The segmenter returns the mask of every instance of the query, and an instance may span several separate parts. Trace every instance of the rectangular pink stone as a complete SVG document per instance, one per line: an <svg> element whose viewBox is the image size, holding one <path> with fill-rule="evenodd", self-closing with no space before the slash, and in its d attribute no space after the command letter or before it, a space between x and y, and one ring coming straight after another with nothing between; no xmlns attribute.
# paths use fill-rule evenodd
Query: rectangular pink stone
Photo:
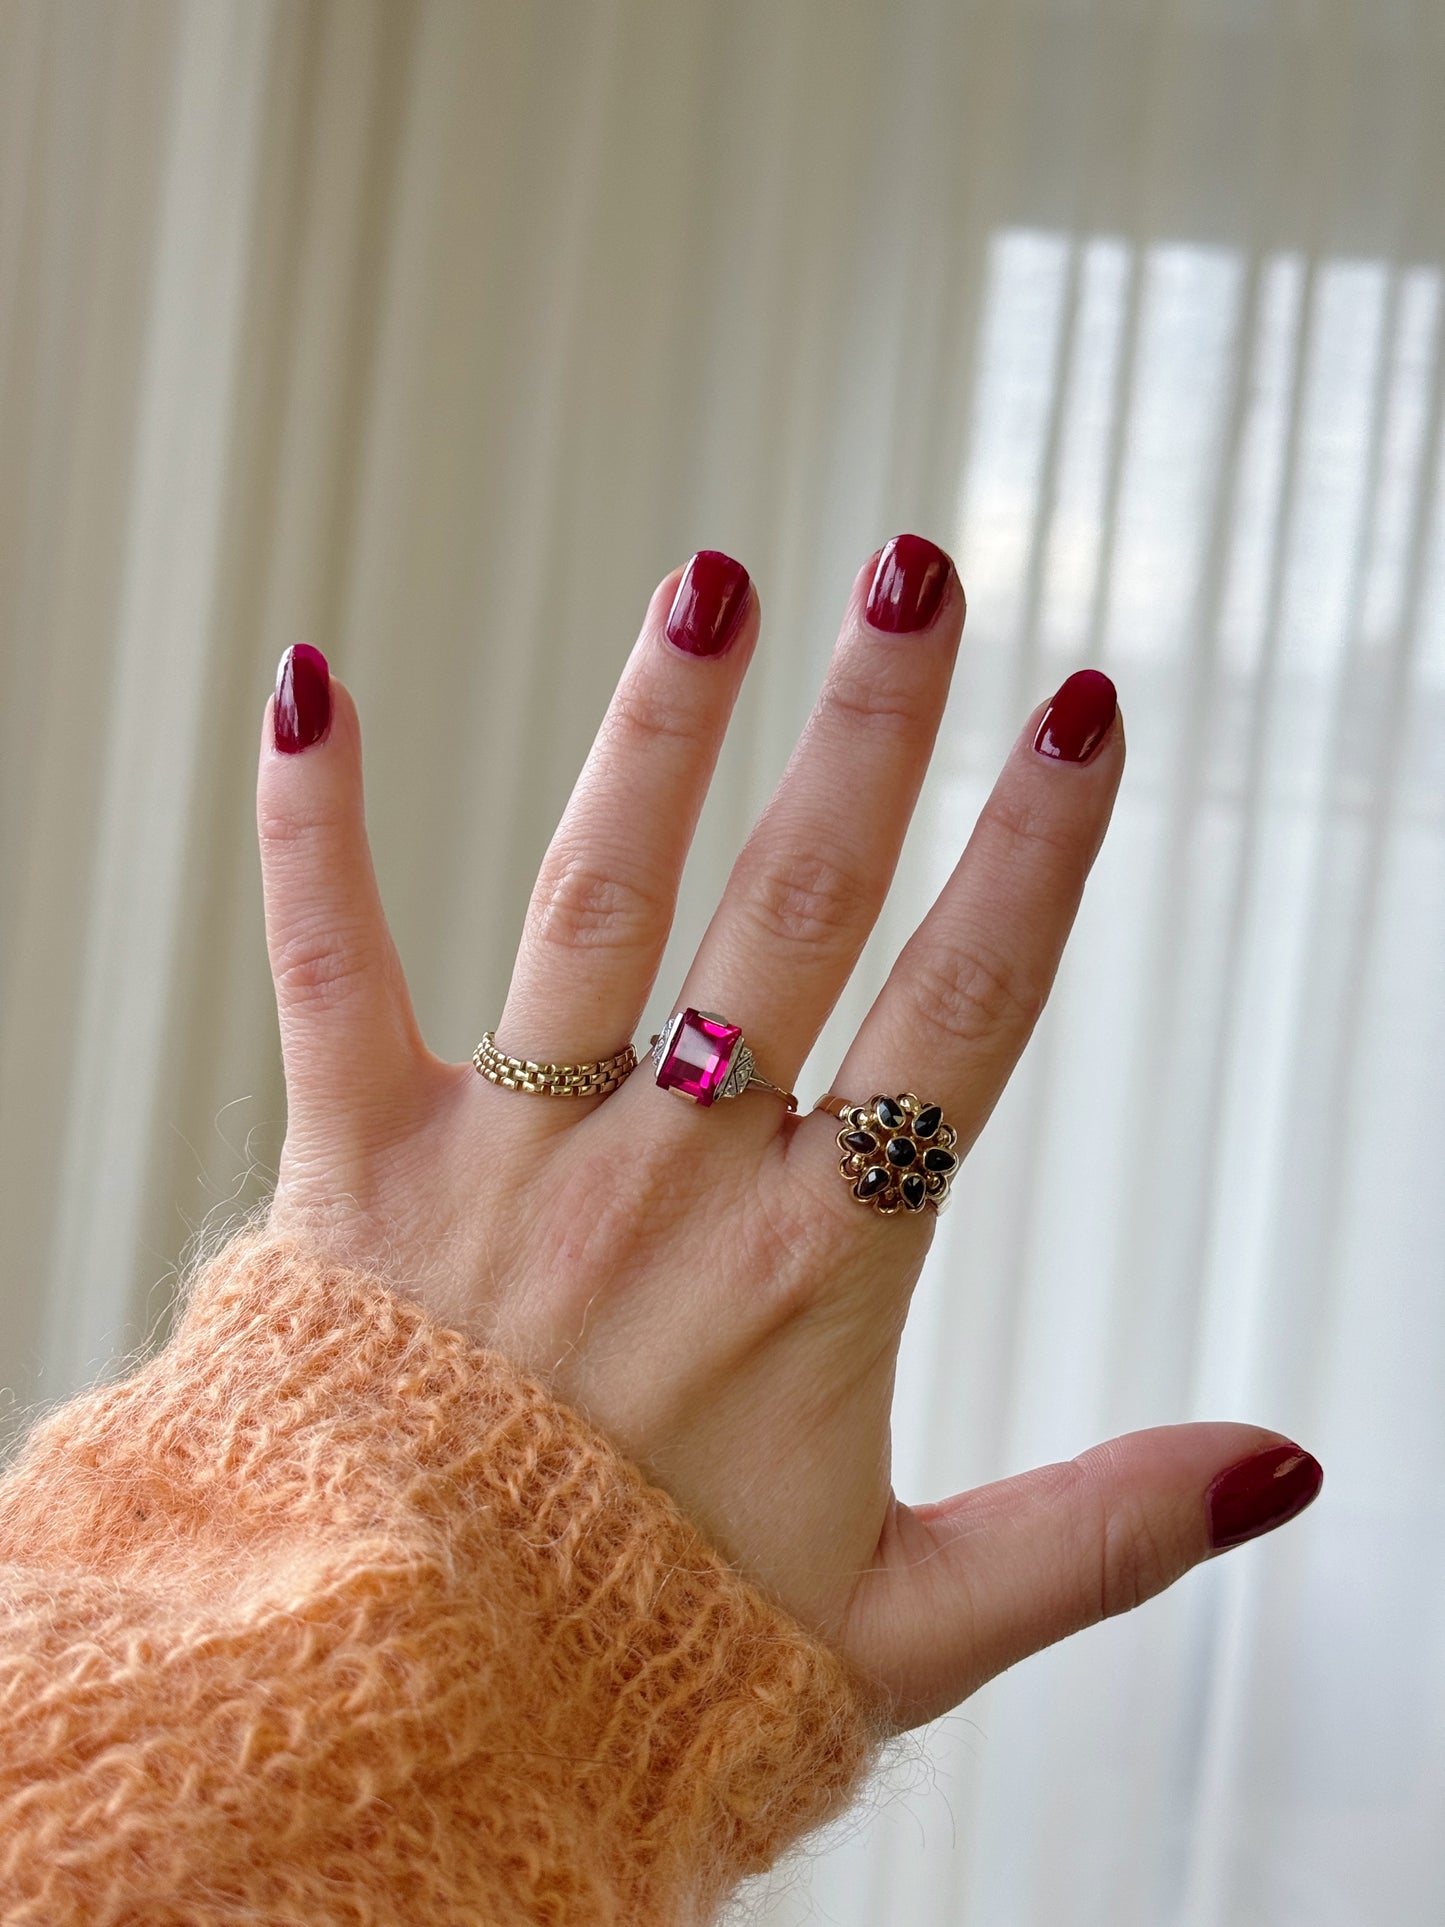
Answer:
<svg viewBox="0 0 1445 1927"><path fill-rule="evenodd" d="M703 1105L711 1105L725 1081L741 1037L740 1028L715 1021L690 1008L685 1010L656 1074L656 1082L662 1088L673 1089Z"/></svg>

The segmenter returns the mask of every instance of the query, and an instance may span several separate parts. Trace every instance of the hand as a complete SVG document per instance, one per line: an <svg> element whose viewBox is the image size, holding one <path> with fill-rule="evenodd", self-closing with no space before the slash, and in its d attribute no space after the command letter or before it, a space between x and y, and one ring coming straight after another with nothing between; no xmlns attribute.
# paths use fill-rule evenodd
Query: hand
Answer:
<svg viewBox="0 0 1445 1927"><path fill-rule="evenodd" d="M1159 1427L929 1507L903 1505L890 1487L889 1415L899 1337L933 1229L933 1211L883 1216L855 1201L838 1171L837 1120L754 1090L705 1110L657 1087L648 1059L610 1096L570 1099L510 1092L430 1052L420 1035L375 884L364 824L359 723L350 695L307 649L289 652L265 724L257 793L267 932L285 1067L289 1121L270 1221L393 1281L442 1319L539 1374L666 1488L718 1549L872 1679L897 1729L937 1716L1025 1654L1154 1594L1211 1552L1210 1481L1261 1451L1275 1453L1245 1472L1285 1518L1315 1463L1275 1434L1233 1423ZM859 572L822 693L777 790L747 841L673 1008L695 1005L740 1024L762 1073L790 1090L879 913L935 739L964 620L964 597L950 561L931 545L903 536ZM662 582L537 879L497 1037L501 1050L548 1063L599 1059L634 1039L669 933L680 873L730 713L759 634L758 600L740 567L706 555ZM948 883L906 946L829 1086L852 1102L909 1090L942 1105L965 1153L987 1120L1043 1008L1123 771L1124 735L1107 679L1088 671L1050 708L1029 717ZM1216 1531L1243 1518L1226 1490L1211 1509Z"/></svg>

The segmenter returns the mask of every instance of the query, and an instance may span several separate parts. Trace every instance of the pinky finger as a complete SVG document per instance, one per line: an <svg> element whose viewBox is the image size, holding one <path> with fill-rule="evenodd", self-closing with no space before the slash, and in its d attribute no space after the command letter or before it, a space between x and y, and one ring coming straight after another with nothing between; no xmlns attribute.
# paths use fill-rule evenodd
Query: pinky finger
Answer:
<svg viewBox="0 0 1445 1927"><path fill-rule="evenodd" d="M275 695L267 705L258 771L257 810L267 945L276 997L288 1099L288 1136L308 1112L336 1117L379 1098L389 1109L426 1053L379 895L365 826L359 719L350 693L331 677L323 654L300 643L282 655Z"/></svg>

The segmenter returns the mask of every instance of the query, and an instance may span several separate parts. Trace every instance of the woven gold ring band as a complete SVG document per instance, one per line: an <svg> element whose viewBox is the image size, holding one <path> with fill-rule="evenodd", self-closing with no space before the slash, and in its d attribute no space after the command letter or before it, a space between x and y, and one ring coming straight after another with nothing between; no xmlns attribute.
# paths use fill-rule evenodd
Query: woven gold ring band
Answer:
<svg viewBox="0 0 1445 1927"><path fill-rule="evenodd" d="M856 1200L887 1216L903 1211L943 1210L958 1164L956 1129L944 1121L941 1106L923 1101L913 1092L873 1096L866 1105L853 1104L828 1091L812 1108L828 1112L843 1124L835 1139L842 1155L838 1169Z"/></svg>
<svg viewBox="0 0 1445 1927"><path fill-rule="evenodd" d="M581 1097L609 1094L625 1080L638 1062L635 1048L630 1044L610 1057L585 1063L541 1063L508 1055L497 1049L494 1031L486 1032L470 1060L481 1075L503 1088L556 1097Z"/></svg>

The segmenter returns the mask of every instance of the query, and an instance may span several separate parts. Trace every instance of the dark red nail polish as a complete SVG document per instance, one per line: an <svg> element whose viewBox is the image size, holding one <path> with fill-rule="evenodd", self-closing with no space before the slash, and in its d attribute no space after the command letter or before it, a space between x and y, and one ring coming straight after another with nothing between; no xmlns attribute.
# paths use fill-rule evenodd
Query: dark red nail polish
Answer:
<svg viewBox="0 0 1445 1927"><path fill-rule="evenodd" d="M941 604L952 565L950 558L933 543L917 535L903 534L892 539L882 551L868 595L865 615L872 626L889 633L917 632L932 623Z"/></svg>
<svg viewBox="0 0 1445 1927"><path fill-rule="evenodd" d="M1117 711L1116 687L1106 675L1094 669L1084 669L1068 677L1056 693L1042 719L1034 741L1034 750L1048 758L1075 763L1087 762L1105 738Z"/></svg>
<svg viewBox="0 0 1445 1927"><path fill-rule="evenodd" d="M678 587L665 629L668 640L685 653L712 658L725 652L736 633L748 601L750 577L741 564L720 551L700 551L691 558Z"/></svg>
<svg viewBox="0 0 1445 1927"><path fill-rule="evenodd" d="M1215 1550L1227 1549L1274 1529L1300 1513L1317 1495L1323 1482L1323 1469L1310 1453L1291 1443L1263 1450L1219 1474L1208 1488L1206 1503L1210 1541Z"/></svg>
<svg viewBox="0 0 1445 1927"><path fill-rule="evenodd" d="M331 706L328 663L320 650L302 642L285 650L279 665L273 714L274 743L278 751L293 753L309 747L324 735L330 722Z"/></svg>

